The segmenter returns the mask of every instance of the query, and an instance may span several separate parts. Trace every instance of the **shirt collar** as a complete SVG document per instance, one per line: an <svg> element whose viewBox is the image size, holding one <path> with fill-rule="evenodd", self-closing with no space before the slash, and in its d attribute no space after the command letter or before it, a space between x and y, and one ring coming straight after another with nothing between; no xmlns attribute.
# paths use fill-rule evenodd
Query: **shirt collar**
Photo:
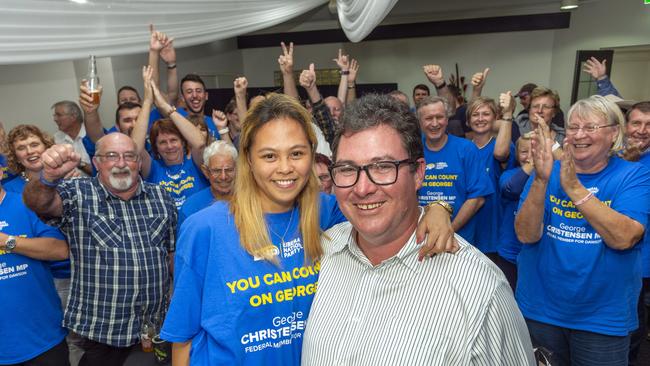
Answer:
<svg viewBox="0 0 650 366"><path fill-rule="evenodd" d="M55 136L58 136L59 139L66 140L70 142L73 142L80 141L86 136L86 132L84 124L82 124L76 138L73 139L73 138L66 133L60 130L55 131Z"/></svg>
<svg viewBox="0 0 650 366"><path fill-rule="evenodd" d="M378 268L388 265L393 262L397 261L414 272L419 272L420 269L417 252L421 246L417 243L416 236L416 230L414 230L405 244L393 257L387 259L375 267ZM348 253L367 266L372 267L372 264L358 246L356 239L357 233L355 229L351 226L347 239L332 244L332 252L337 253L347 249ZM421 208L420 209L419 221L421 219L425 211Z"/></svg>

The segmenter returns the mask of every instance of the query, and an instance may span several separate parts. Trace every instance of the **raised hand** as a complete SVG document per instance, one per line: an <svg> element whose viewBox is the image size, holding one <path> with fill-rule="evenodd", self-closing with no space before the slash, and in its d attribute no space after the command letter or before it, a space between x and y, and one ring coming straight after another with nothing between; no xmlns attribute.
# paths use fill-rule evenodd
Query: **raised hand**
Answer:
<svg viewBox="0 0 650 366"><path fill-rule="evenodd" d="M566 142L569 139L565 139L565 142L563 148L563 154L561 159L560 172L560 182L563 189L568 195L571 192L582 186L577 177L573 155L573 145Z"/></svg>
<svg viewBox="0 0 650 366"><path fill-rule="evenodd" d="M174 39L172 38L168 38L162 49L160 51L160 55L161 59L166 63L164 64L171 65L176 64L176 53L173 44Z"/></svg>
<svg viewBox="0 0 650 366"><path fill-rule="evenodd" d="M155 83L150 81L149 83L151 91L152 91L155 105L161 112L165 116L169 116L174 110L172 106L168 103L166 99L159 90Z"/></svg>
<svg viewBox="0 0 650 366"><path fill-rule="evenodd" d="M338 57L333 59L333 61L337 64L341 71L348 71L350 66L349 63L349 56L342 53L342 49L338 49Z"/></svg>
<svg viewBox="0 0 650 366"><path fill-rule="evenodd" d="M153 68L149 65L143 66L142 75L143 79L143 83L144 93L143 103L149 103L149 104L153 103L153 92L151 87L152 83L153 77Z"/></svg>
<svg viewBox="0 0 650 366"><path fill-rule="evenodd" d="M228 121L226 116L224 112L217 110L213 109L212 112L212 117L213 121L219 131L220 130L226 128L228 125Z"/></svg>
<svg viewBox="0 0 650 366"><path fill-rule="evenodd" d="M302 87L306 89L309 89L315 87L316 78L315 67L314 63L309 64L309 69L305 70L302 71L299 78L299 82Z"/></svg>
<svg viewBox="0 0 650 366"><path fill-rule="evenodd" d="M423 70L428 80L436 86L439 86L445 83L443 71L439 65L430 64L423 66Z"/></svg>
<svg viewBox="0 0 650 366"><path fill-rule="evenodd" d="M281 72L284 74L291 74L293 71L293 42L290 42L288 49L284 42L281 42L282 51L282 55L280 55L278 59L278 63L280 67Z"/></svg>
<svg viewBox="0 0 650 366"><path fill-rule="evenodd" d="M606 58L601 63L594 57L589 58L591 59L586 60L584 66L583 71L591 75L594 79L599 80L603 79L606 75Z"/></svg>
<svg viewBox="0 0 650 366"><path fill-rule="evenodd" d="M90 92L88 87L88 83L86 79L83 79L80 85L79 103L84 112L88 114L97 111L98 107L99 107L99 103L95 104L93 101L93 96ZM100 84L99 88L100 102L101 100L102 88Z"/></svg>
<svg viewBox="0 0 650 366"><path fill-rule="evenodd" d="M234 80L233 84L234 86L234 90L235 94L246 94L246 92L248 84L246 77L239 77Z"/></svg>
<svg viewBox="0 0 650 366"><path fill-rule="evenodd" d="M531 140L531 151L537 179L547 182L550 176L553 164L552 146L554 142L550 136L550 132L548 127L542 118L542 123L539 123Z"/></svg>
<svg viewBox="0 0 650 366"><path fill-rule="evenodd" d="M65 177L78 166L81 159L79 155L70 144L61 144L59 145L54 145L44 151L41 157L43 164L43 169L42 173L44 178L49 181L55 181Z"/></svg>
<svg viewBox="0 0 650 366"><path fill-rule="evenodd" d="M158 52L165 46L165 41L166 43L167 36L162 33L155 31L153 23L149 25L150 35L150 50L152 50Z"/></svg>
<svg viewBox="0 0 650 366"><path fill-rule="evenodd" d="M489 68L485 68L483 72L478 72L473 75L471 80L471 84L476 88L482 88L485 84L490 69Z"/></svg>
<svg viewBox="0 0 650 366"><path fill-rule="evenodd" d="M350 74L348 76L348 84L352 84L356 82L357 74L359 69L359 65L356 59L351 59L349 69Z"/></svg>
<svg viewBox="0 0 650 366"><path fill-rule="evenodd" d="M503 117L512 117L513 113L515 109L516 103L511 91L500 94L499 99L499 105L502 110Z"/></svg>

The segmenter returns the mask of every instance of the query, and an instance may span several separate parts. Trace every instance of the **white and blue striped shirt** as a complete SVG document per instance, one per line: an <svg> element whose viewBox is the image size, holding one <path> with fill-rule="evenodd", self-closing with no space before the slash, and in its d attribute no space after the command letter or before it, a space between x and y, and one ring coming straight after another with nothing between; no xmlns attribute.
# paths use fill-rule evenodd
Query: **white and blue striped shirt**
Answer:
<svg viewBox="0 0 650 366"><path fill-rule="evenodd" d="M414 233L398 254L376 266L372 265L356 244L354 231L350 223L346 222L329 229L323 239L324 254L317 292L310 313L303 346L302 365L534 365L534 359L528 330L504 275L490 260L457 234L460 250L454 254L446 253L418 262L418 246Z"/></svg>

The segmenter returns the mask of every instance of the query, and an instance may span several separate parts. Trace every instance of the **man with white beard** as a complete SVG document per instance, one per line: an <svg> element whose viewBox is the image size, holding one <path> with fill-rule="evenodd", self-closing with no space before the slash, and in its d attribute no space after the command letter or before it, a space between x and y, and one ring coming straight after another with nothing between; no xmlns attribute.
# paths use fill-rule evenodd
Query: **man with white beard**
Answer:
<svg viewBox="0 0 650 366"><path fill-rule="evenodd" d="M54 145L42 154L44 168L39 179L30 180L24 191L24 202L40 216L49 220L49 224L58 226L68 241L72 266L70 296L64 314L64 325L81 338L81 346L85 351L78 365L122 365L133 345L139 343L142 325L162 315L170 283L170 266L175 238L177 211L171 198L163 187L142 181L139 175L141 163L132 139L123 133L111 133L98 140L93 163L98 173L97 177L61 181L63 177L78 164L80 158L71 145Z"/></svg>

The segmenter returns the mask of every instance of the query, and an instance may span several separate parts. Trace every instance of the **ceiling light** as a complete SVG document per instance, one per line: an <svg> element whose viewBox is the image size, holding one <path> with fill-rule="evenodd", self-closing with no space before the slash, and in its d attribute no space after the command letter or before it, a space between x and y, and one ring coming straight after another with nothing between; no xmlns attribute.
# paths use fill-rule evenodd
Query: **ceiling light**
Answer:
<svg viewBox="0 0 650 366"><path fill-rule="evenodd" d="M69 1L80 4L84 4L87 3L87 0L69 0Z"/></svg>
<svg viewBox="0 0 650 366"><path fill-rule="evenodd" d="M578 8L579 4L578 5L578 0L562 0L561 3L560 9L563 10L571 10L577 8Z"/></svg>

